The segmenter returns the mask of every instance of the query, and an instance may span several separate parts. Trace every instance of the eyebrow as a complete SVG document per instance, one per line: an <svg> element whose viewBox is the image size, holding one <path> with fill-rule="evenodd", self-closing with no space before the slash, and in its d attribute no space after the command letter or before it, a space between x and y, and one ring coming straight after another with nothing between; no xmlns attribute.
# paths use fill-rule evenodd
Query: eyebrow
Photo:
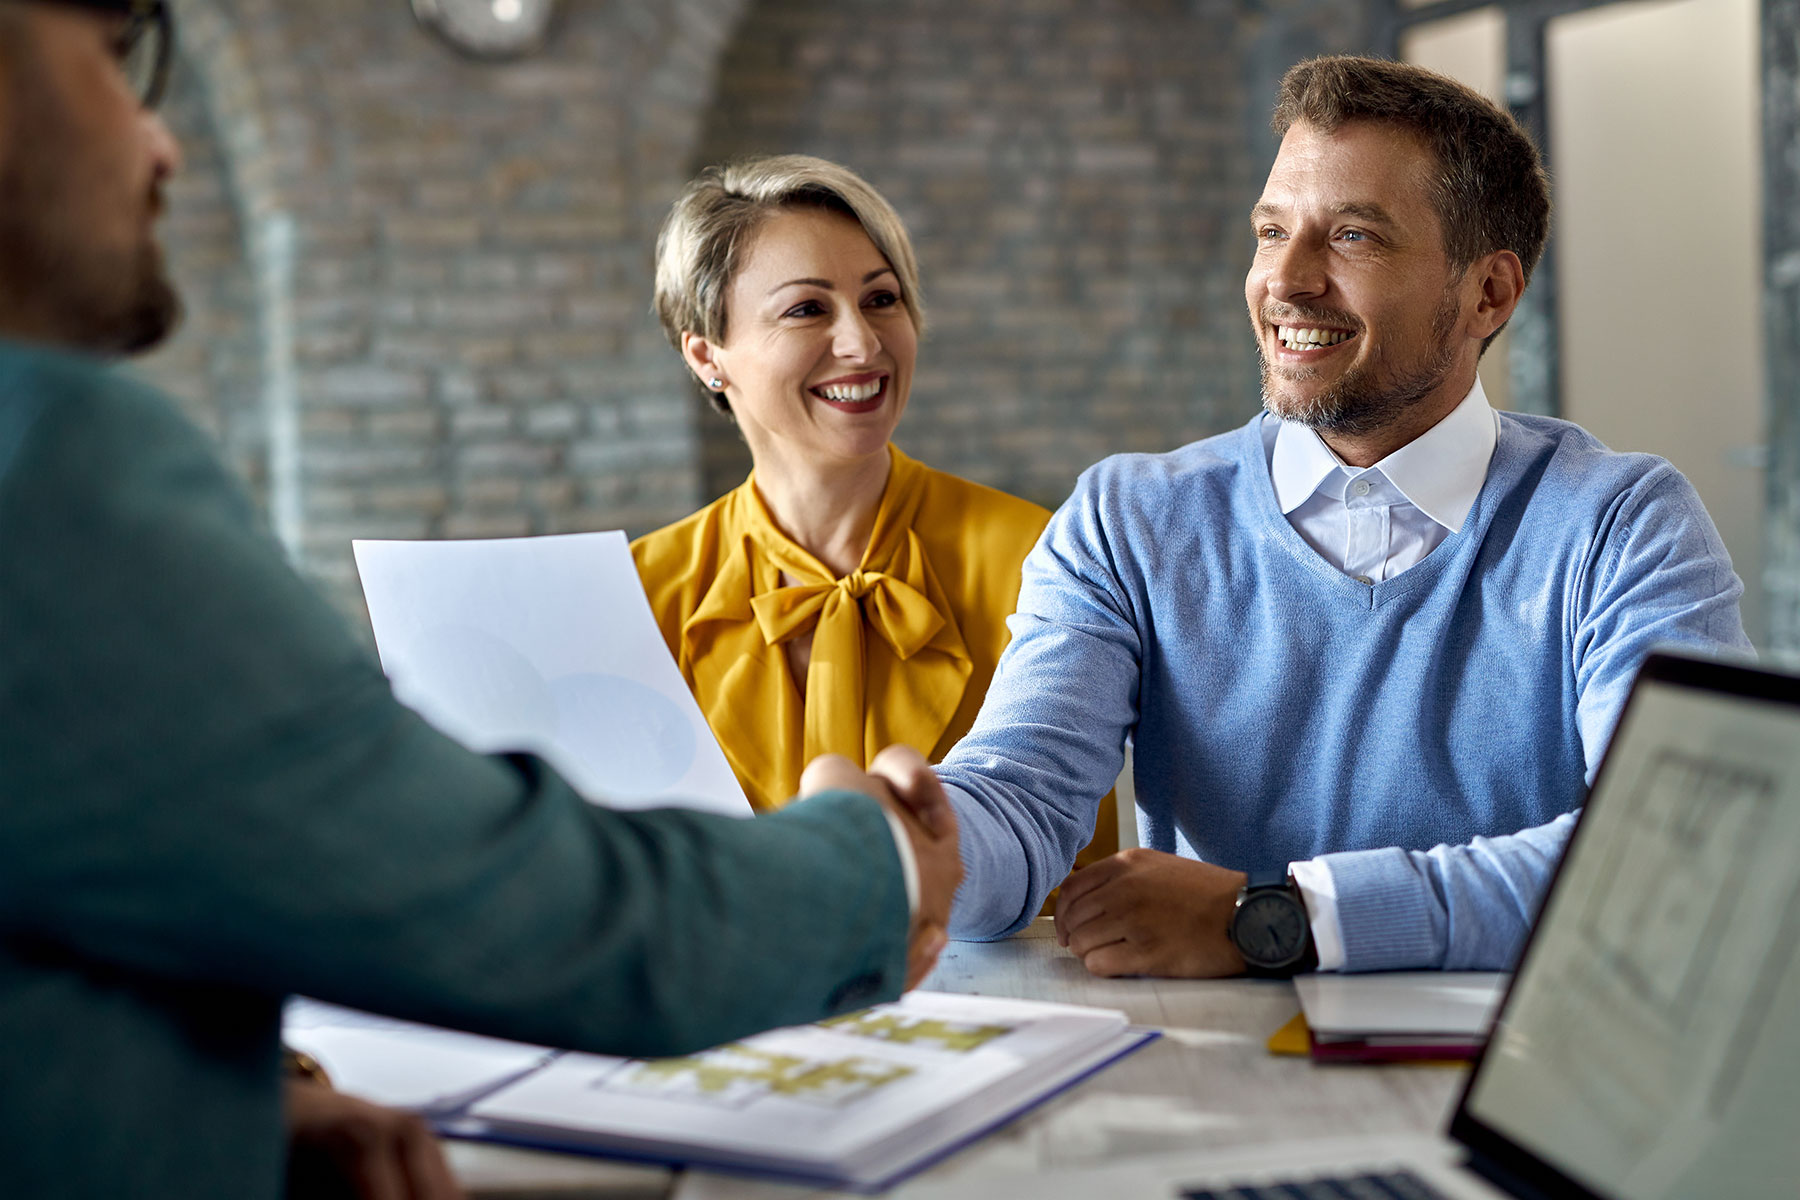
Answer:
<svg viewBox="0 0 1800 1200"><path fill-rule="evenodd" d="M831 280L807 277L786 281L769 290L768 294L772 295L786 288L796 286L816 286L830 291L835 287ZM891 266L885 266L867 273L860 282L866 284L885 274L896 274Z"/></svg>
<svg viewBox="0 0 1800 1200"><path fill-rule="evenodd" d="M1390 212L1379 204L1371 201L1346 201L1332 206L1329 211L1336 215L1348 216L1392 226L1397 224ZM1287 211L1285 207L1267 202L1260 202L1251 211L1252 220L1281 215Z"/></svg>

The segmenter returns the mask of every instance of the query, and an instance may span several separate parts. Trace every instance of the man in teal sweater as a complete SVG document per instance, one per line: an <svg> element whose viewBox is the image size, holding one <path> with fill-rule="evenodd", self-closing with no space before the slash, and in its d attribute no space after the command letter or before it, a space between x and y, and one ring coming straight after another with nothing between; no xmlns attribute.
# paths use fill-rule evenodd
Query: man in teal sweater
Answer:
<svg viewBox="0 0 1800 1200"><path fill-rule="evenodd" d="M284 1156L277 1048L281 1000L288 992L510 1038L604 1052L655 1054L690 1050L759 1028L814 1019L895 995L935 957L960 869L949 812L919 818L830 785L845 774L828 763L805 781L816 797L754 822L675 811L621 814L590 807L536 759L472 755L395 703L380 672L335 614L295 577L206 443L161 397L105 370L98 358L154 345L179 311L151 228L179 152L151 109L166 74L169 18L161 0L0 0L0 1045L0 1190L11 1196L276 1197ZM925 768L916 757L891 761L897 777Z"/></svg>

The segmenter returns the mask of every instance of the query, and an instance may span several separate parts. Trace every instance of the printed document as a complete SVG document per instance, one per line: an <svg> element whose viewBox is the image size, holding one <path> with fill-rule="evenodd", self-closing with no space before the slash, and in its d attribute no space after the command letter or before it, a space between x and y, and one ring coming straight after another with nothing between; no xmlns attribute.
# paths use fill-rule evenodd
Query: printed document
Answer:
<svg viewBox="0 0 1800 1200"><path fill-rule="evenodd" d="M623 533L617 531L513 539L450 541L355 541L354 552L380 655L397 697L441 730L479 752L528 750L544 757L586 798L609 807L629 809L678 806L749 817L749 804L656 627Z"/></svg>
<svg viewBox="0 0 1800 1200"><path fill-rule="evenodd" d="M386 1019L305 1000L291 1001L284 1017L284 1041L317 1057L343 1091L422 1112L448 1135L861 1187L886 1186L1019 1114L1157 1036L1130 1026L1119 1011L981 996L913 991L896 1002L808 1025L773 1030L682 1057L627 1059L549 1050Z"/></svg>

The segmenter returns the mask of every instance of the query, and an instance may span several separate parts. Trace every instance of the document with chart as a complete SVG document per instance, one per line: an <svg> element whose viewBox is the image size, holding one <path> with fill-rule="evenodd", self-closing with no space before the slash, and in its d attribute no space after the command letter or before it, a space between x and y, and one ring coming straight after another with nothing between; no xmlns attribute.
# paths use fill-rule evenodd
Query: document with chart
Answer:
<svg viewBox="0 0 1800 1200"><path fill-rule="evenodd" d="M509 539L449 541L355 541L354 553L381 659L397 697L444 732L479 752L530 751L545 757L584 797L614 808L687 807L748 817L751 807L655 625L624 535L617 531Z"/></svg>
<svg viewBox="0 0 1800 1200"><path fill-rule="evenodd" d="M467 1107L466 1120L441 1123L444 1132L529 1145L757 1173L857 1189L886 1186L1017 1115L1156 1036L1128 1025L1122 1013L1067 1005L915 991L899 1001L818 1024L778 1029L678 1059L633 1060L570 1053Z"/></svg>
<svg viewBox="0 0 1800 1200"><path fill-rule="evenodd" d="M1614 1194L1636 1197L1760 1194L1757 1181L1791 1173L1791 1159L1794 1083L1785 1066L1800 1058L1800 725L1794 704L1666 687L1640 689L1599 780L1558 888L1540 921L1542 931L1467 1103L1477 1115Z"/></svg>

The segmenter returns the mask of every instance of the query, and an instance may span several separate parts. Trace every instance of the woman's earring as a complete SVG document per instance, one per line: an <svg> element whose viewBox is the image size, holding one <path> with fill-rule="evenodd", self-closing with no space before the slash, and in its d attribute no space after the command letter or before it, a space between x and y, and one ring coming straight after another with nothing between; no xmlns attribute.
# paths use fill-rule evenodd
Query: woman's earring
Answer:
<svg viewBox="0 0 1800 1200"><path fill-rule="evenodd" d="M725 385L724 380L718 377L713 377L707 381L707 386L714 391L719 391L723 389Z"/></svg>

